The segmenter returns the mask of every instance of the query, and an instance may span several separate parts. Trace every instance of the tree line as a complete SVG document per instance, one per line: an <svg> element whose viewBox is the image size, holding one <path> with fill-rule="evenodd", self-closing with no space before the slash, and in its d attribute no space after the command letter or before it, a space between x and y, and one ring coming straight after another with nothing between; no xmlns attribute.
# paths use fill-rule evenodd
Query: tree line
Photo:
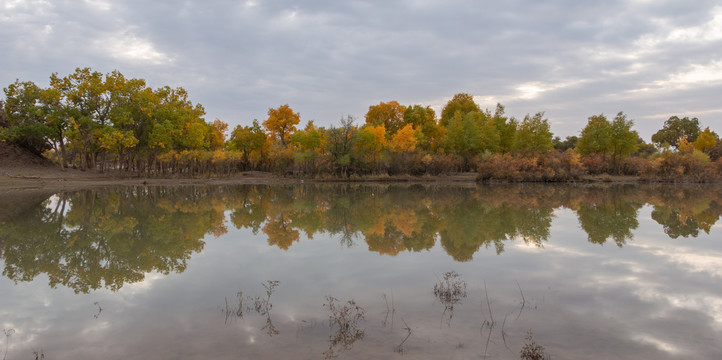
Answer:
<svg viewBox="0 0 722 360"><path fill-rule="evenodd" d="M184 88L149 88L144 79L129 79L117 71L105 74L86 68L79 68L67 76L51 75L49 88L42 88L29 81L16 81L4 89L5 99L0 112L0 140L10 142L51 159L61 167L120 171L147 176L226 176L249 170L271 171L278 174L311 177L354 177L368 175L433 175L464 171L478 171L480 180L560 181L577 179L585 175L606 174L636 175L652 179L716 179L722 175L722 144L717 134L701 126L697 118L671 116L647 144L633 128L634 122L621 112L610 120L603 114L591 116L579 136L555 137L543 112L528 114L521 119L507 116L503 105L497 104L494 110L482 109L470 94L460 93L453 96L438 115L430 106L399 104L396 100L370 105L362 123L348 115L329 128L319 127L309 120L302 129L300 114L286 104L269 110L264 121L231 129L222 120L206 121L204 106L192 102Z"/></svg>

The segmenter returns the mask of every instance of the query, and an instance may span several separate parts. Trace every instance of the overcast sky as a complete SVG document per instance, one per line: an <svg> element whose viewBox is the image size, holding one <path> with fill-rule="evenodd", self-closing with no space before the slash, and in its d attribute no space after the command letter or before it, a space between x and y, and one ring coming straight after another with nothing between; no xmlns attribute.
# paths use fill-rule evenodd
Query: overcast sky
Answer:
<svg viewBox="0 0 722 360"><path fill-rule="evenodd" d="M719 0L670 1L644 0L627 1L535 0L485 1L474 0L342 1L336 0L280 1L61 0L0 0L0 86L6 87L16 79L47 86L51 72L66 76L80 66L107 73L116 69L129 78L143 78L154 88L168 85L187 89L193 102L204 105L209 122L217 117L233 126L267 118L267 109L287 103L301 114L302 126L310 119L323 126L335 125L343 115L353 115L360 123L369 106L394 99L405 105L424 104L439 110L457 92L471 93L482 107L493 109L498 101L506 106L507 114L518 118L544 110L556 136L578 135L590 115L604 113L611 119L619 111L625 112L646 141L672 115L696 117L722 135L722 5Z"/></svg>

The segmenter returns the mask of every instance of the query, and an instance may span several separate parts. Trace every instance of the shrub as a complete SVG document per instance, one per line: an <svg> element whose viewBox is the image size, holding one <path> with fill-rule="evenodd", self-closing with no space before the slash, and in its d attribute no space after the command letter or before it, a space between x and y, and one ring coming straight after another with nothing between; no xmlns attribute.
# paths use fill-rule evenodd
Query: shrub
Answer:
<svg viewBox="0 0 722 360"><path fill-rule="evenodd" d="M422 175L426 170L426 165L423 159L424 157L416 153L393 153L391 157L388 170L391 175L403 174L416 175Z"/></svg>
<svg viewBox="0 0 722 360"><path fill-rule="evenodd" d="M457 172L461 170L464 164L464 160L461 156L453 154L435 154L430 156L430 160L426 159L428 161L423 161L426 165L426 173L433 175L447 174L451 172Z"/></svg>
<svg viewBox="0 0 722 360"><path fill-rule="evenodd" d="M656 169L645 169L645 175L650 178L654 177L664 180L683 180L704 181L714 179L717 175L717 165L712 163L707 155L698 150L686 153L666 151L657 161Z"/></svg>
<svg viewBox="0 0 722 360"><path fill-rule="evenodd" d="M478 163L478 173L477 180L487 181L488 180L497 180L514 182L525 181L566 181L578 179L585 173L578 154L573 151L569 150L564 152L553 151L537 157L526 157L519 155L503 154L495 154L490 157L484 157Z"/></svg>
<svg viewBox="0 0 722 360"><path fill-rule="evenodd" d="M710 148L705 151L708 155L712 161L716 161L721 158L722 158L722 140L718 140L714 146Z"/></svg>
<svg viewBox="0 0 722 360"><path fill-rule="evenodd" d="M636 176L641 175L645 168L649 160L637 156L633 156L625 159L621 162L619 169L619 173L623 175L627 175Z"/></svg>
<svg viewBox="0 0 722 360"><path fill-rule="evenodd" d="M586 173L593 175L601 174L610 172L611 168L609 161L603 158L599 154L593 153L585 156L581 159L583 165Z"/></svg>
<svg viewBox="0 0 722 360"><path fill-rule="evenodd" d="M557 151L552 151L539 158L539 162L540 166L547 168L553 171L553 175L546 180L557 181L565 181L578 179L585 174L585 170L581 161L580 155L576 152L572 150L568 150L563 152Z"/></svg>

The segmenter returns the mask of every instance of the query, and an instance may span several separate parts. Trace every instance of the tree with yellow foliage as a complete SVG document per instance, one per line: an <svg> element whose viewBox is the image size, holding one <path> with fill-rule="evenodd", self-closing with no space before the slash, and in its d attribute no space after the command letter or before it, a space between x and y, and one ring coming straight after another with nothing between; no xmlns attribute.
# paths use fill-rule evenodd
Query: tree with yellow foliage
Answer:
<svg viewBox="0 0 722 360"><path fill-rule="evenodd" d="M263 122L264 128L285 147L291 135L297 131L296 126L300 121L300 113L293 111L287 103L275 109L271 107L268 111L268 119Z"/></svg>
<svg viewBox="0 0 722 360"><path fill-rule="evenodd" d="M696 141L694 141L693 145L695 149L703 152L713 147L717 142L719 137L707 127L703 132L701 132Z"/></svg>
<svg viewBox="0 0 722 360"><path fill-rule="evenodd" d="M695 149L692 142L691 142L687 139L687 135L683 135L677 142L677 148L680 152L687 153L692 153Z"/></svg>
<svg viewBox="0 0 722 360"><path fill-rule="evenodd" d="M375 126L367 125L357 131L354 143L354 149L358 157L368 164L373 163L378 169L378 161L379 161L383 151L387 148L386 131L384 125Z"/></svg>
<svg viewBox="0 0 722 360"><path fill-rule="evenodd" d="M381 102L377 105L370 106L368 111L365 116L367 125L368 124L376 126L383 125L385 128L388 135L392 135L401 128L404 121L404 115L407 109L406 106L401 105L396 101L390 101L386 103Z"/></svg>
<svg viewBox="0 0 722 360"><path fill-rule="evenodd" d="M417 143L417 139L415 135L415 130L411 124L407 124L402 128L394 134L392 135L389 147L392 152L399 153L409 153L414 151L416 147Z"/></svg>
<svg viewBox="0 0 722 360"><path fill-rule="evenodd" d="M219 119L215 119L210 128L210 137L209 146L210 150L217 150L222 149L225 143L226 138L226 134L228 130L228 124L224 122Z"/></svg>

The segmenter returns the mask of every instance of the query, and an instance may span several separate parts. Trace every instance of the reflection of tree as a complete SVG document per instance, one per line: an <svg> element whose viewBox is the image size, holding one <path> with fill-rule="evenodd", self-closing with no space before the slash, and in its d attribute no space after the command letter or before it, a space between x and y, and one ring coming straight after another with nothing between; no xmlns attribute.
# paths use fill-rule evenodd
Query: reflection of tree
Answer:
<svg viewBox="0 0 722 360"><path fill-rule="evenodd" d="M260 188L255 186L246 186L237 188L236 193L237 199L230 204L232 211L230 218L231 223L237 228L249 228L256 234L266 219L266 210L263 206L263 194Z"/></svg>
<svg viewBox="0 0 722 360"><path fill-rule="evenodd" d="M632 237L632 230L637 228L638 211L646 201L655 205L654 219L664 223L670 235L692 233L697 228L707 231L718 219L720 212L718 202L681 201L695 196L692 190L669 190L675 188L604 184L588 186L528 184L524 185L489 185L474 187L453 187L443 188L419 185L344 185L266 186L243 187L234 198L231 220L236 227L262 228L269 237L269 243L286 249L299 239L301 231L309 238L320 231L339 237L342 244L351 245L357 237L365 240L370 251L393 256L405 251L419 251L432 248L440 237L442 247L457 261L469 261L481 247L492 247L501 254L507 243L516 239L535 246L542 246L548 240L554 209L563 206L575 211L581 226L587 233L591 242L602 244L611 239L621 246ZM666 210L663 205L671 202L683 204L682 208ZM713 199L721 197L718 191Z"/></svg>
<svg viewBox="0 0 722 360"><path fill-rule="evenodd" d="M466 187L451 186L342 184L338 185L311 185L292 186L245 185L239 186L133 187L60 193L43 203L35 193L27 198L27 206L0 213L0 254L4 259L4 275L16 281L30 281L40 274L47 274L51 286L62 284L82 293L102 286L117 290L126 283L140 281L150 270L165 273L183 271L192 253L203 248L202 238L207 235L219 236L227 232L225 214L228 210L230 223L236 228L247 228L267 236L268 245L288 249L299 240L302 232L309 238L321 233L338 238L342 244L350 246L356 241L365 241L370 251L393 256L403 252L413 252L431 249L438 239L448 254L457 261L469 261L481 247L492 247L500 254L510 241L519 240L534 246L542 246L547 241L555 209L563 206L575 211L581 228L586 231L590 242L602 244L611 239L620 246L632 238L640 208L647 203L653 205L652 218L664 226L664 230L671 238L697 236L700 230L708 233L722 214L722 188L706 186L572 185L490 185ZM20 193L13 193L12 204L24 204Z"/></svg>
<svg viewBox="0 0 722 360"><path fill-rule="evenodd" d="M652 212L652 218L663 226L665 233L672 238L685 237L697 237L700 229L708 234L713 226L722 214L722 192L718 188L713 190L706 188L702 189L697 187L682 187L678 188L665 188L658 191L652 201L654 208Z"/></svg>
<svg viewBox="0 0 722 360"><path fill-rule="evenodd" d="M367 222L357 224L364 236L370 250L382 254L394 256L405 250L414 251L429 250L434 244L437 231L438 221L428 207L428 203L422 197L421 201L411 194L424 195L424 187L388 187L373 189L373 201L360 210Z"/></svg>
<svg viewBox="0 0 722 360"><path fill-rule="evenodd" d="M620 247L633 238L632 231L638 227L637 214L643 204L636 200L634 194L638 189L633 186L614 186L609 188L591 189L584 193L584 198L578 202L576 212L581 227L588 235L588 242L603 245L610 237Z"/></svg>
<svg viewBox="0 0 722 360"><path fill-rule="evenodd" d="M28 281L43 273L47 274L51 286L65 285L79 292L87 292L104 286L112 290L120 289L125 283L141 281L147 272L156 271L165 274L184 271L192 253L202 250L204 243L200 240L207 234L221 234L225 231L223 206L218 207L219 202L209 201L212 190L204 187L162 188L129 187L125 188L92 190L70 193L60 193L54 206L38 206L28 211L0 229L0 236L6 239L4 246L5 267L3 274L16 281Z"/></svg>
<svg viewBox="0 0 722 360"><path fill-rule="evenodd" d="M485 199L486 194L479 192L475 198L473 192L466 194L462 192L458 197L458 201L450 206L440 209L443 224L440 233L442 246L456 261L467 261L472 259L472 255L482 246L488 247L493 245L498 253L504 252L504 242L518 237L529 243L539 246L548 239L553 213L553 207L536 206L532 203L518 205L513 202L513 198L496 199L492 202Z"/></svg>
<svg viewBox="0 0 722 360"><path fill-rule="evenodd" d="M276 217L268 220L262 230L268 237L268 245L275 245L284 250L286 250L295 242L299 241L299 232L292 227L290 223L290 218L285 215L281 214Z"/></svg>

